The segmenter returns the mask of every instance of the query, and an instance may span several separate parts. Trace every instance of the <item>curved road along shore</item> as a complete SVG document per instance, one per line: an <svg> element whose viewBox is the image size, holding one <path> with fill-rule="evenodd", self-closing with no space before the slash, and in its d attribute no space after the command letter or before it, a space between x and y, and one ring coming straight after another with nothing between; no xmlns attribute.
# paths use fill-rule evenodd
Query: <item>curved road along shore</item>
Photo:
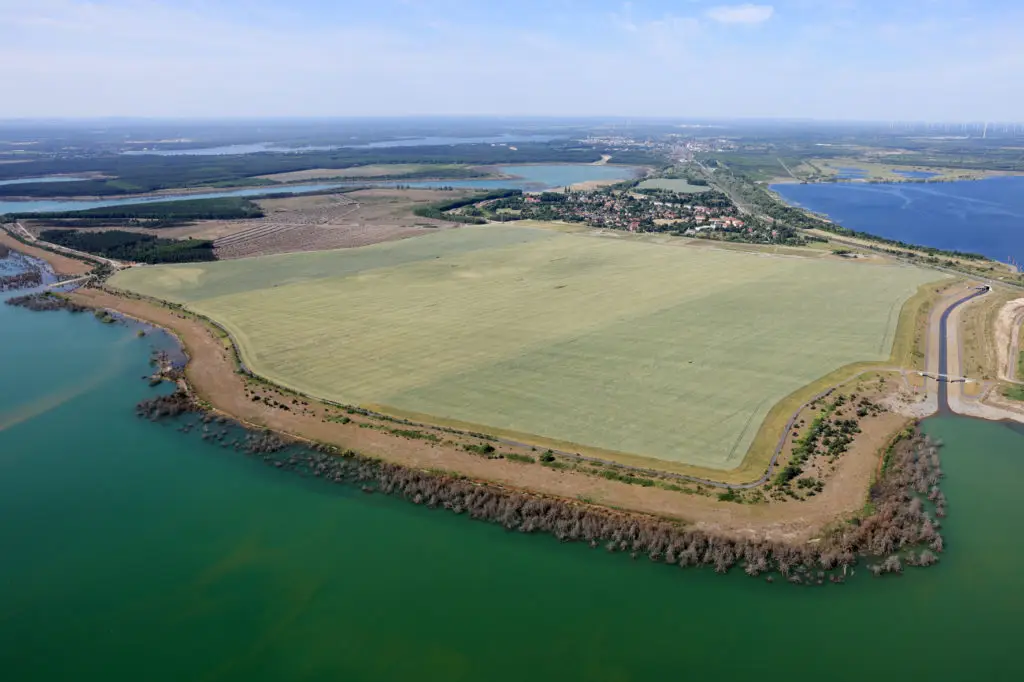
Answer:
<svg viewBox="0 0 1024 682"><path fill-rule="evenodd" d="M937 375L944 376L948 375L948 328L950 316L956 309L974 299L989 293L991 290L987 285L960 299L950 305L943 311L939 321L939 363ZM938 401L939 414L952 414L948 398L949 382L939 380L937 383Z"/></svg>

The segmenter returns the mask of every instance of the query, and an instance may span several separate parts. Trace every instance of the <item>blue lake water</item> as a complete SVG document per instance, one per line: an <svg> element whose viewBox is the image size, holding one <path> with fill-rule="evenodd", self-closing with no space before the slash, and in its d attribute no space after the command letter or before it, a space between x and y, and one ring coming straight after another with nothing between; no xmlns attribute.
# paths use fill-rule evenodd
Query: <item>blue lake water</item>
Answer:
<svg viewBox="0 0 1024 682"><path fill-rule="evenodd" d="M328 151L337 147L324 146L284 147L270 143L255 143L253 144L244 144L228 145L204 148L135 150L121 152L125 155L134 156L148 155L153 156L206 156L239 155L269 152L282 153L294 153L314 151Z"/></svg>
<svg viewBox="0 0 1024 682"><path fill-rule="evenodd" d="M917 171L899 170L893 169L892 172L897 175L910 179L926 179L939 176L938 173L926 171Z"/></svg>
<svg viewBox="0 0 1024 682"><path fill-rule="evenodd" d="M259 153L296 153L316 151L328 151L341 148L385 148L415 146L439 146L465 144L507 144L521 142L546 142L559 138L554 135L509 135L473 137L418 137L378 141L369 143L331 146L312 146L290 147L268 142L261 143L228 145L203 148L141 150L126 151L121 153L128 155L180 156L185 155L205 156L236 155Z"/></svg>
<svg viewBox="0 0 1024 682"><path fill-rule="evenodd" d="M1024 177L999 177L984 180L921 184L823 183L815 184L774 184L771 188L788 202L825 215L842 226L891 239L943 249L978 253L1005 262L1010 256L1019 261L1024 260Z"/></svg>
<svg viewBox="0 0 1024 682"><path fill-rule="evenodd" d="M322 191L342 186L342 183L320 183L274 187L265 187L207 192L182 195L169 195L118 199L84 200L80 201L66 200L0 201L0 214L9 213L26 213L74 211L113 206L141 204L181 200L204 199L238 196L251 196Z"/></svg>
<svg viewBox="0 0 1024 682"><path fill-rule="evenodd" d="M424 181L398 184L420 188L448 187L473 188L484 190L503 188L531 190L546 189L595 180L624 180L635 176L637 168L628 166L600 166L581 164L539 164L516 166L503 166L498 169L507 175L516 175L518 179L496 180L476 180ZM393 186L397 183L337 182L226 190L190 194L79 201L63 200L0 201L0 213L25 213L73 211L104 207L180 200L254 196L325 191L350 186L375 184L383 186Z"/></svg>
<svg viewBox="0 0 1024 682"><path fill-rule="evenodd" d="M866 171L862 169L853 167L836 167L837 172L835 177L839 179L855 179L866 178Z"/></svg>
<svg viewBox="0 0 1024 682"><path fill-rule="evenodd" d="M383 148L413 146L438 146L464 144L505 144L525 142L548 142L560 137L555 135L523 134L524 135L506 134L505 135L472 137L431 137L409 138L374 142L360 145L345 145L345 147L358 148Z"/></svg>

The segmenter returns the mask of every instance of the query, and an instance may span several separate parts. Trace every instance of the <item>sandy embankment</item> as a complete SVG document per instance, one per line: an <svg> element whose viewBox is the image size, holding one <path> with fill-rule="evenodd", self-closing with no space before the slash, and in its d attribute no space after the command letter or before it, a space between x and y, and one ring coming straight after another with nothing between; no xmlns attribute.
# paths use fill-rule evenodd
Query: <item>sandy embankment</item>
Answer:
<svg viewBox="0 0 1024 682"><path fill-rule="evenodd" d="M904 417L889 413L881 415L879 425L855 444L823 493L808 500L755 505L721 502L714 496L690 495L658 488L646 488L597 477L502 459L490 460L468 453L457 443L438 444L398 437L379 430L324 421L328 408L310 399L311 414L281 411L247 397L245 379L236 373L232 352L221 339L216 338L204 322L160 305L87 288L73 295L75 302L117 311L172 330L183 343L190 358L185 374L192 389L217 410L256 428L266 428L297 437L331 444L413 468L447 470L479 480L564 499L585 499L595 503L693 522L699 528L728 535L798 541L807 539L840 516L861 510L865 493L889 435L906 422ZM290 399L279 392L276 397L284 402ZM260 393L276 393L260 387ZM501 450L517 450L502 445Z"/></svg>
<svg viewBox="0 0 1024 682"><path fill-rule="evenodd" d="M990 395L980 400L967 398L964 394L964 383L950 383L948 391L948 400L950 409L957 414L994 421L1012 421L1024 423L1024 406L1004 400L996 395ZM961 319L964 306L960 306L950 314L947 334L948 373L952 376L962 376L961 344L959 335L961 326Z"/></svg>
<svg viewBox="0 0 1024 682"><path fill-rule="evenodd" d="M1003 306L998 315L994 332L998 361L999 378L1011 381L1024 379L1017 377L1017 367L1019 360L1021 327L1024 322L1024 298L1018 298L1007 303Z"/></svg>
<svg viewBox="0 0 1024 682"><path fill-rule="evenodd" d="M58 275L84 275L92 270L93 266L83 261L54 253L37 247L25 244L13 238L6 230L0 229L0 243L17 252L48 262Z"/></svg>

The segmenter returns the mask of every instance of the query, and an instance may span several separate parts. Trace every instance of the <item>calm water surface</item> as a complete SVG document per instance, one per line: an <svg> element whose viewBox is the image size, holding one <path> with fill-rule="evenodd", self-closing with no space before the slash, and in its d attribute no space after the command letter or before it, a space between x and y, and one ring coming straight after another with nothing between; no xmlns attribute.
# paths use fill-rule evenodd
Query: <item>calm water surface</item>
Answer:
<svg viewBox="0 0 1024 682"><path fill-rule="evenodd" d="M1011 258L1024 262L1024 177L999 177L984 180L926 184L914 183L883 184L855 183L779 184L771 188L789 202L826 215L844 227L906 242L944 249L979 253L1004 262Z"/></svg>
<svg viewBox="0 0 1024 682"><path fill-rule="evenodd" d="M92 178L65 176L47 176L43 177L33 177L13 179L4 180L0 180L0 186L7 185L11 185L35 183L48 183L71 182L90 180Z"/></svg>
<svg viewBox="0 0 1024 682"><path fill-rule="evenodd" d="M518 533L396 500L285 473L162 424L136 420L131 408L154 391L143 380L152 338L139 339L131 328L98 324L89 314L35 313L0 306L0 549L0 669L5 680L169 680L346 680L509 680L765 679L770 680L1020 680L1019 635L1024 609L1024 544L1015 541L1020 523L1020 481L1024 479L1024 435L1000 424L949 418L930 420L926 430L946 441L947 551L939 566L880 581L861 574L851 584L815 589L669 567Z"/></svg>
<svg viewBox="0 0 1024 682"><path fill-rule="evenodd" d="M892 172L897 175L910 179L926 179L938 176L938 173L927 171L919 171L901 170L893 169Z"/></svg>
<svg viewBox="0 0 1024 682"><path fill-rule="evenodd" d="M505 144L521 142L546 142L559 138L555 135L505 134L505 135L469 137L420 137L386 140L360 144L352 144L332 146L312 146L290 147L268 142L261 143L229 145L201 148L137 150L121 152L126 155L178 156L185 155L207 156L236 155L271 152L276 153L297 153L313 151L325 151L342 148L382 148L428 146L445 146L463 144Z"/></svg>
<svg viewBox="0 0 1024 682"><path fill-rule="evenodd" d="M548 189L593 180L625 180L635 176L637 168L629 166L598 166L583 164L539 164L499 167L502 173L518 176L516 179L498 180L459 180L398 183L404 186L432 188L443 187L477 188L482 190L502 188L531 190ZM0 214L13 213L72 211L104 207L184 200L252 196L323 191L358 185L375 184L394 187L394 181L383 183L361 182L343 182L261 187L176 195L83 201L61 200L0 201Z"/></svg>

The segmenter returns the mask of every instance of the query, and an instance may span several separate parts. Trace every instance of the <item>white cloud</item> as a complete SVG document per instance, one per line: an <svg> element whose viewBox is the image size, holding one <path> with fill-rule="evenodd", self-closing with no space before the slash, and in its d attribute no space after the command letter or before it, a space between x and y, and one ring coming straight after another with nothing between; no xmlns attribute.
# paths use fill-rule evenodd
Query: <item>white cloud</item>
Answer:
<svg viewBox="0 0 1024 682"><path fill-rule="evenodd" d="M774 7L770 5L757 5L749 4L713 7L707 10L706 16L714 21L729 24L757 24L765 22L774 15Z"/></svg>
<svg viewBox="0 0 1024 682"><path fill-rule="evenodd" d="M749 27L774 17L771 5L721 5L697 16L650 13L641 2L617 4L615 13L595 12L575 33L538 21L501 22L441 12L442 0L424 0L426 18L445 17L426 31L419 15L407 21L389 21L383 12L325 18L310 9L313 0L291 0L286 9L271 0L246 0L246 13L231 12L225 0L0 0L0 84L4 84L0 118L24 116L278 116L499 114L673 116L806 116L810 117L1014 119L1024 110L1024 89L1010 87L1024 67L1024 49L1017 39L1024 24L1024 10L973 26L940 14L904 20L889 28L873 16L814 17L820 24L808 24L802 15L787 15L786 36L780 24L757 31L707 30L712 23ZM870 48L887 34L901 37L879 52ZM799 31L800 40L788 40L789 31Z"/></svg>

